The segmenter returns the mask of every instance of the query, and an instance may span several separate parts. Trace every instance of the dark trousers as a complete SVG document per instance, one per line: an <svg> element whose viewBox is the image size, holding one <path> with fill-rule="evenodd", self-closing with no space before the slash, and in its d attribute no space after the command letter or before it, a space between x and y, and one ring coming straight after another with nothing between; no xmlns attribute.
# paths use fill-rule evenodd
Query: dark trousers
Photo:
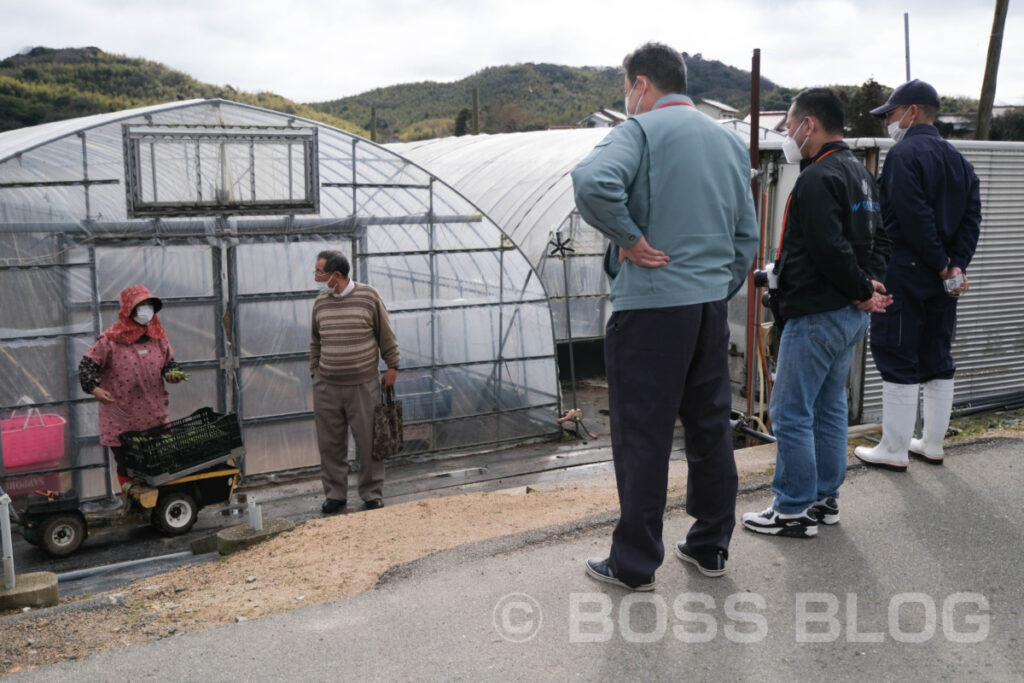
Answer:
<svg viewBox="0 0 1024 683"><path fill-rule="evenodd" d="M956 365L951 353L951 346L955 335L957 298L947 295L936 272L918 263L910 253L899 250L894 253L889 265L884 283L889 293L893 295L893 303L882 313L871 313L870 342L873 359L884 381L900 384L919 384L935 379L953 379Z"/></svg>
<svg viewBox="0 0 1024 683"><path fill-rule="evenodd" d="M605 345L613 455L620 506L620 519L613 534L609 565L618 577L631 586L648 581L665 558L662 534L667 492L669 459L676 417L682 420L688 472L686 511L696 520L687 534L687 543L693 548L719 548L727 551L735 523L735 509L738 481L729 422L731 401L728 367L728 338L727 302L723 301L671 308L614 312L607 325Z"/></svg>

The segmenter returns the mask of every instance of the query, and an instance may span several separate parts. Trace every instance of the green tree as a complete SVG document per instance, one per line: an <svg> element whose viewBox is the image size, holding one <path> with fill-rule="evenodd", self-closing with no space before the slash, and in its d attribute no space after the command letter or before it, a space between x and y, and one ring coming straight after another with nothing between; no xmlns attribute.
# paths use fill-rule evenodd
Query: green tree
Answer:
<svg viewBox="0 0 1024 683"><path fill-rule="evenodd" d="M845 112L846 135L850 137L884 137L886 133L883 119L871 115L870 110L884 103L888 95L885 88L870 78L861 85L851 90L844 104Z"/></svg>
<svg viewBox="0 0 1024 683"><path fill-rule="evenodd" d="M454 132L454 136L462 136L467 134L472 113L469 108L462 108L455 117Z"/></svg>
<svg viewBox="0 0 1024 683"><path fill-rule="evenodd" d="M1004 141L1024 141L1024 107L1018 107L992 119L990 131L990 139Z"/></svg>

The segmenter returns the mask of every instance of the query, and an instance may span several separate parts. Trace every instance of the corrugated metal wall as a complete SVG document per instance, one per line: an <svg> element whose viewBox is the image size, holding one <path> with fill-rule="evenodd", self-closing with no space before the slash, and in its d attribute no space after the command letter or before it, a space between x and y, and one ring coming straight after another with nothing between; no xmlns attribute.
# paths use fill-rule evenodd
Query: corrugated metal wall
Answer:
<svg viewBox="0 0 1024 683"><path fill-rule="evenodd" d="M967 272L972 287L958 304L958 324L953 353L957 366L954 403L958 406L987 403L1024 392L1024 143L953 142L974 166L980 179L983 218L978 248ZM868 351L864 381L863 422L875 422L881 419L881 380Z"/></svg>

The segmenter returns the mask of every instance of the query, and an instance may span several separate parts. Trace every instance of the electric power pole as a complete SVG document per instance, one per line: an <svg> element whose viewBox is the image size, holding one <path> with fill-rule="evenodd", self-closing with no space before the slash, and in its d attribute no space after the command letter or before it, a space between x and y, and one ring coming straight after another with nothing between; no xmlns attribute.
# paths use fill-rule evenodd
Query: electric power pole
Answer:
<svg viewBox="0 0 1024 683"><path fill-rule="evenodd" d="M975 140L985 140L989 138L993 104L996 89L997 75L1001 52L1002 41L1009 0L996 0L994 18L979 106L976 127Z"/></svg>
<svg viewBox="0 0 1024 683"><path fill-rule="evenodd" d="M905 35L905 51L906 73L906 81L910 81L911 79L910 57L909 36L909 13L904 13Z"/></svg>

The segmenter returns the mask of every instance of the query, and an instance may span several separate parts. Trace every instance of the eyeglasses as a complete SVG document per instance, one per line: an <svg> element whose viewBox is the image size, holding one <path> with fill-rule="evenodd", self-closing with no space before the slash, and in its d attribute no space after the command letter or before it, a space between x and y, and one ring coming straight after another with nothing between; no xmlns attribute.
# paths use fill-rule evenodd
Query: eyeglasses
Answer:
<svg viewBox="0 0 1024 683"><path fill-rule="evenodd" d="M316 269L315 268L314 272L314 276L325 276L328 274L322 270Z"/></svg>

